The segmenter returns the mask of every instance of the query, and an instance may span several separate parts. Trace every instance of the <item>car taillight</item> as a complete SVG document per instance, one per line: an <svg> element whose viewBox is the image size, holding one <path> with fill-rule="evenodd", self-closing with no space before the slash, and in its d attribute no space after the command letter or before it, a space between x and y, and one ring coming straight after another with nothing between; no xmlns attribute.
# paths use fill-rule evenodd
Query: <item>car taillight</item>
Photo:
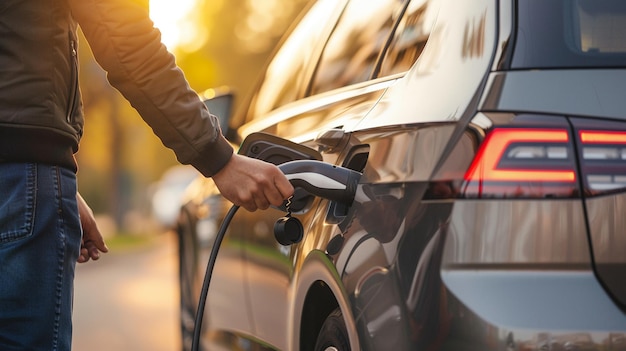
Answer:
<svg viewBox="0 0 626 351"><path fill-rule="evenodd" d="M596 121L584 119L572 119L578 138L579 157L581 164L581 169L586 195L599 195L611 192L626 191L626 126L622 123Z"/></svg>
<svg viewBox="0 0 626 351"><path fill-rule="evenodd" d="M465 175L462 190L464 197L475 198L506 198L510 197L521 198L568 197L576 196L579 192L572 138L567 128L530 128L496 127L489 131L481 145L471 165Z"/></svg>

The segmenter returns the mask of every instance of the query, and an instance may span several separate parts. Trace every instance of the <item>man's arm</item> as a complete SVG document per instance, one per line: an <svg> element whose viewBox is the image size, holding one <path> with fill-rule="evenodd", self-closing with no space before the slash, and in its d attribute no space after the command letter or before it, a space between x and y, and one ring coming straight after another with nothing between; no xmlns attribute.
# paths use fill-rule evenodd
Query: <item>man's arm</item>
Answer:
<svg viewBox="0 0 626 351"><path fill-rule="evenodd" d="M222 195L232 202L251 211L267 208L271 204L278 206L293 193L293 187L276 166L262 161L233 154L233 149L221 133L218 119L210 113L195 91L191 89L182 71L177 67L173 56L160 41L160 33L153 25L145 9L127 0L68 0L73 15L81 27L98 63L103 67L111 84L118 89L151 127L164 144L173 150L181 163L192 165L207 177L212 176Z"/></svg>
<svg viewBox="0 0 626 351"><path fill-rule="evenodd" d="M161 42L160 32L154 27L146 9L129 0L68 0L72 13L82 30L98 63L107 73L107 78L113 87L120 91L168 148L172 149L181 163L194 165L204 176L211 176L219 171L229 160L234 150L221 134L219 123L216 117L211 115L195 91L191 89L182 71L176 64L174 57Z"/></svg>

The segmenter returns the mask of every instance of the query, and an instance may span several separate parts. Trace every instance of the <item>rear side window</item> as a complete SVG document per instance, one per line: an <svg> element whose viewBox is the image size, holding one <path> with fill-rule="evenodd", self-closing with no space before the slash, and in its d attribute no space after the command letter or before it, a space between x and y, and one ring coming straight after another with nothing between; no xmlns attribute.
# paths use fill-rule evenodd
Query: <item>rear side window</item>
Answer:
<svg viewBox="0 0 626 351"><path fill-rule="evenodd" d="M311 87L311 94L316 94L349 85L365 81L371 78L372 73L380 54L385 47L401 13L407 1L395 0L351 0L341 16L325 47Z"/></svg>
<svg viewBox="0 0 626 351"><path fill-rule="evenodd" d="M612 53L626 53L626 2L620 1L579 0L572 3L569 16L571 23L568 25L579 30L574 31L573 44L576 50L583 52Z"/></svg>
<svg viewBox="0 0 626 351"><path fill-rule="evenodd" d="M409 4L403 17L394 35L390 46L386 54L378 76L386 76L408 71L413 64L417 61L423 50L431 33L438 14L440 0L413 0Z"/></svg>
<svg viewBox="0 0 626 351"><path fill-rule="evenodd" d="M250 103L247 115L246 122L261 117L270 111L301 98L300 94L308 85L311 72L306 68L316 63L317 53L320 48L325 36L329 31L329 26L340 10L343 2L334 0L318 0L284 42L273 58L266 71L257 90Z"/></svg>
<svg viewBox="0 0 626 351"><path fill-rule="evenodd" d="M560 1L527 0L518 2L518 25L512 64L513 69L549 68L622 67L626 66L626 0L567 0Z"/></svg>

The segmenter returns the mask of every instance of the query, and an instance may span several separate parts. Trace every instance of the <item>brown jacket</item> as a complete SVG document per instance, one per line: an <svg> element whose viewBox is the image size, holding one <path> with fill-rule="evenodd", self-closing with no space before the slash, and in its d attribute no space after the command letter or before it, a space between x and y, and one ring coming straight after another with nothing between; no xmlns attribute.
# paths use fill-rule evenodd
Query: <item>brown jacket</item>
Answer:
<svg viewBox="0 0 626 351"><path fill-rule="evenodd" d="M189 86L181 70L176 66L174 58L161 43L160 34L148 17L146 9L129 0L4 0L0 5L0 119L0 161L29 161L53 163L74 167L73 153L77 151L83 128L82 107L78 85L76 47L76 28L80 26L98 63L103 67L112 86L119 90L149 125L166 146L172 149L181 163L192 165L207 177L215 174L229 161L233 151L230 145L222 136L217 118L211 115L196 93Z"/></svg>

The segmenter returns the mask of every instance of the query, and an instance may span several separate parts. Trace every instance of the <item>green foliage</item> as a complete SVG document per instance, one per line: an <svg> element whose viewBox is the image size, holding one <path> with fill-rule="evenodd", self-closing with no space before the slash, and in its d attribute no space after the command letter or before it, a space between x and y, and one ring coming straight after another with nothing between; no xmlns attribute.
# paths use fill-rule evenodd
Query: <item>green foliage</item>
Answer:
<svg viewBox="0 0 626 351"><path fill-rule="evenodd" d="M150 244L155 240L153 236L140 235L129 233L122 232L115 235L111 237L106 239L107 246L112 253L119 252L123 250L133 249L143 247Z"/></svg>

